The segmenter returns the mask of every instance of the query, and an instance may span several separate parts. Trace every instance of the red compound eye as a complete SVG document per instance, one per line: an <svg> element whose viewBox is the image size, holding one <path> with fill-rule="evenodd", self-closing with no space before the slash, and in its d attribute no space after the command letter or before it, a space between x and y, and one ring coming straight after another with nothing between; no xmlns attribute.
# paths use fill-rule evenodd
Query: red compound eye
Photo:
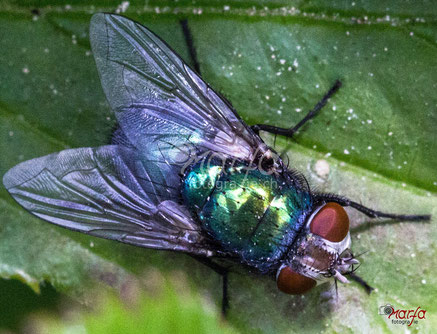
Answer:
<svg viewBox="0 0 437 334"><path fill-rule="evenodd" d="M329 241L334 242L339 242L343 240L346 236L349 230L349 220L348 216L346 212L342 206L338 204L333 202L329 202L320 209L313 219L310 224L310 232L324 238Z"/></svg>
<svg viewBox="0 0 437 334"><path fill-rule="evenodd" d="M294 295L299 294L304 294L316 285L316 281L310 278L295 272L289 267L287 266L282 268L277 278L277 285L278 289L285 293Z"/></svg>

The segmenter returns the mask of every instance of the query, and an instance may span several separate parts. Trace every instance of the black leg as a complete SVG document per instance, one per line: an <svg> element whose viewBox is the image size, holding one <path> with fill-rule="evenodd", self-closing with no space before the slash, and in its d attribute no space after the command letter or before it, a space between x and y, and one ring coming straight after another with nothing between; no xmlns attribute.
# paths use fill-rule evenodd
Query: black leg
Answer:
<svg viewBox="0 0 437 334"><path fill-rule="evenodd" d="M227 314L227 311L229 308L228 287L228 273L226 270L222 276L223 281L222 290L222 313L225 318Z"/></svg>
<svg viewBox="0 0 437 334"><path fill-rule="evenodd" d="M315 194L315 199L320 201L329 202L335 202L343 206L349 206L361 212L367 216L373 218L388 218L393 219L399 221L428 221L431 219L431 215L410 215L396 214L386 213L374 210L364 206L358 203L341 196L333 194Z"/></svg>
<svg viewBox="0 0 437 334"><path fill-rule="evenodd" d="M222 313L224 317L226 317L229 307L228 284L228 269L221 266L211 261L210 259L198 256L190 255L194 258L214 271L222 277Z"/></svg>
<svg viewBox="0 0 437 334"><path fill-rule="evenodd" d="M375 289L369 285L366 281L359 276L354 273L350 273L347 277L361 285L366 291L369 294Z"/></svg>
<svg viewBox="0 0 437 334"><path fill-rule="evenodd" d="M182 19L184 20L180 20L180 22L184 36L186 44L190 54L194 68L195 71L200 75L201 75L200 66L198 61L196 49L195 49L193 40L190 28L189 27L187 19ZM229 100L219 92L216 92L220 97L228 106L231 109L237 114L237 113Z"/></svg>
<svg viewBox="0 0 437 334"><path fill-rule="evenodd" d="M326 104L329 99L338 91L342 84L338 79L331 88L316 105L313 109L309 111L306 115L298 124L293 127L289 128L281 128L269 125L261 124L255 125L251 127L257 134L261 130L276 134L292 137L305 123L315 117L318 113Z"/></svg>
<svg viewBox="0 0 437 334"><path fill-rule="evenodd" d="M200 75L200 67L198 62L196 50L195 50L192 36L190 28L189 28L187 19L184 19L180 21L180 22L185 39L191 58L192 59L195 71Z"/></svg>

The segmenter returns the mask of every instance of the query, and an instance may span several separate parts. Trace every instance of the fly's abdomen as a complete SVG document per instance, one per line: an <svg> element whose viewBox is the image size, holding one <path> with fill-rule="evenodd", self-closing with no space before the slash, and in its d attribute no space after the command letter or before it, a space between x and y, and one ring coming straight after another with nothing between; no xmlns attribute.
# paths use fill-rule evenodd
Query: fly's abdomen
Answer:
<svg viewBox="0 0 437 334"><path fill-rule="evenodd" d="M303 192L289 186L281 178L263 173L258 170L248 170L243 167L231 167L225 168L215 165L206 167L198 163L188 172L184 181L183 196L187 205L197 216L203 227L213 239L219 242L226 251L239 253L243 261L256 266L260 269L279 259L293 241L304 222L306 215L311 207L311 198L307 192Z"/></svg>

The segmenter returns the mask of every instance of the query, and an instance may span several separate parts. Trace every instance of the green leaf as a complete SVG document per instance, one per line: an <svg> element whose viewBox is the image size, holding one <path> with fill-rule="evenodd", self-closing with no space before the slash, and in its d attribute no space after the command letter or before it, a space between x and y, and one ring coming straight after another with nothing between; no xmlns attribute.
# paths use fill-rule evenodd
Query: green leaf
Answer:
<svg viewBox="0 0 437 334"><path fill-rule="evenodd" d="M287 127L297 123L337 79L342 79L343 87L322 112L291 141L278 137L275 148L289 155L291 167L301 170L317 189L341 194L380 210L401 213L437 213L437 177L434 169L437 164L437 68L435 60L437 44L436 8L425 1L356 1L351 3L318 1L288 3L284 1L230 1L225 5L207 1L153 2L131 2L125 14L155 31L191 64L179 22L181 18L188 17L203 77L232 102L240 114L249 124L264 123ZM114 125L114 118L104 98L88 42L88 25L92 12L116 10L120 2L98 1L91 8L85 0L73 4L50 1L3 1L0 15L0 174L22 161L71 147L98 146L108 142ZM286 296L278 292L273 280L239 274L230 275L231 312L228 320L240 330L258 329L263 332L377 331L396 332L405 328L378 315L378 307L388 303L403 309L425 308L427 317L407 329L416 332L429 332L437 326L436 267L436 223L373 223L351 210L352 246L356 255L365 251L358 274L378 290L369 297L358 285L339 286L338 302L323 297L333 287L321 286L303 297ZM191 284L220 302L221 282L217 275L185 255L146 250L90 237L52 226L29 215L0 188L0 277L19 277L37 290L37 283L47 279L58 289L86 301L88 288L95 280L120 289L133 277L140 277L146 268L153 267L165 272L182 270L189 274ZM41 16L30 13L37 7ZM272 136L265 137L273 146Z"/></svg>
<svg viewBox="0 0 437 334"><path fill-rule="evenodd" d="M171 281L154 272L146 275L146 279L153 282L147 293L134 284L130 284L127 288L122 299L113 293L99 291L96 295L97 302L92 312L85 312L79 309L73 309L70 305L67 310L69 314L68 319L58 319L52 316L42 315L34 315L28 322L26 330L33 333L86 333L93 334L122 333L126 334L149 333L236 333L228 324L221 322L220 316L208 301L192 291L187 285L183 274L179 273Z"/></svg>

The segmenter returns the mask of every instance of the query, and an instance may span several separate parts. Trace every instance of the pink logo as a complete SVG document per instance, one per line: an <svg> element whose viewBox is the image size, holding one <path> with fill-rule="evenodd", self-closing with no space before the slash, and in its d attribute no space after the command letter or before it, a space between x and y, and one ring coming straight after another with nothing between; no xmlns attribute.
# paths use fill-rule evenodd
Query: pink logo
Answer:
<svg viewBox="0 0 437 334"><path fill-rule="evenodd" d="M406 310L402 309L395 309L395 307L389 304L379 307L379 314L382 315L387 316L388 319L391 319L393 324L398 324L411 326L413 323L417 324L419 319L426 319L426 310L422 309L420 306L415 309Z"/></svg>

